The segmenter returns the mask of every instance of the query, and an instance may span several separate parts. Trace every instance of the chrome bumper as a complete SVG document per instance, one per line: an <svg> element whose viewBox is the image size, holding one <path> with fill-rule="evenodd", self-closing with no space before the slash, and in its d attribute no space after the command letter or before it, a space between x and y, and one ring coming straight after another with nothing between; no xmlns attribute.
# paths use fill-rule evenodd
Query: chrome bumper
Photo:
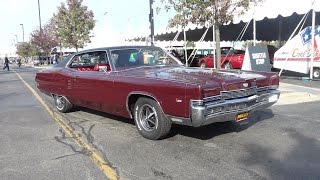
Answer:
<svg viewBox="0 0 320 180"><path fill-rule="evenodd" d="M195 105L191 102L191 123L193 127L197 127L217 122L222 122L235 120L235 116L240 113L247 112L252 112L259 109L264 109L274 104L278 101L280 95L280 91L276 90L272 90L267 93L263 94L256 94L248 97L222 101L209 103L201 105Z"/></svg>

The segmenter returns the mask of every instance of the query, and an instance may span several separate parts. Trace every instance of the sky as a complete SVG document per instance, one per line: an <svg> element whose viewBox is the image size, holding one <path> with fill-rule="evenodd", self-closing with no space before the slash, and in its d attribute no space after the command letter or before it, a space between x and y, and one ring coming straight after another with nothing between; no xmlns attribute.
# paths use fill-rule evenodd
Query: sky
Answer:
<svg viewBox="0 0 320 180"><path fill-rule="evenodd" d="M148 16L149 12L149 0L84 0L83 3L85 5L94 12L96 23L93 33L95 37L91 40L97 45L101 45L108 46L119 42L130 35L139 35L139 36L150 33ZM18 42L22 42L23 36L22 26L19 24L23 24L25 37L25 41L30 40L30 33L34 30L39 28L38 4L38 0L0 0L0 7L2 7L0 13L0 52L10 48L12 49L14 41L16 41L16 34L17 36ZM41 23L42 25L46 24L56 11L62 2L66 2L66 0L39 0L40 4L41 18ZM169 18L174 16L174 12L160 12L160 14L155 13L155 28L164 29L167 25ZM158 6L156 3L154 7Z"/></svg>
<svg viewBox="0 0 320 180"><path fill-rule="evenodd" d="M96 23L93 33L95 37L91 39L92 43L86 47L91 48L102 46L121 45L122 40L130 36L133 37L142 37L150 34L148 17L149 11L149 0L83 0L84 5L94 12ZM38 4L38 0L0 0L0 7L2 7L0 11L0 57L4 52L9 51L14 52L14 48L13 44L17 36L18 42L22 42L22 26L19 24L23 24L25 33L25 41L30 41L30 33L34 30L39 28ZM320 0L265 0L265 3L261 7L257 7L255 10L251 9L249 11L246 15L247 17L241 17L241 20L252 18L252 12L255 11L257 15L257 19L262 19L266 16L274 18L279 14L287 16L294 12L305 13L311 6L311 2L315 1L317 5L315 5L317 11L320 11ZM53 14L57 12L58 6L60 6L61 2L66 2L66 0L40 0L41 16L41 21L42 25L46 24ZM155 12L155 28L156 32L164 32L170 18L174 16L175 12L173 11L167 12L163 11L158 14ZM156 0L156 3L160 1L161 0ZM156 8L159 4L155 4Z"/></svg>

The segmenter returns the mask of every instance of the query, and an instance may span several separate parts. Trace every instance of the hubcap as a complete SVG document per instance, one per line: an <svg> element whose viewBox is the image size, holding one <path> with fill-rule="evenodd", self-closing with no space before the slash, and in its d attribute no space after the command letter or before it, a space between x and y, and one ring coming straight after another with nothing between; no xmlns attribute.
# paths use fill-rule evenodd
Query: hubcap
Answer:
<svg viewBox="0 0 320 180"><path fill-rule="evenodd" d="M64 98L62 96L58 96L56 99L56 103L57 109L62 110L64 107L65 103L64 102Z"/></svg>
<svg viewBox="0 0 320 180"><path fill-rule="evenodd" d="M206 66L205 62L204 64L203 62L200 67L203 68L207 67Z"/></svg>
<svg viewBox="0 0 320 180"><path fill-rule="evenodd" d="M313 75L315 78L319 78L320 76L320 71L314 71Z"/></svg>
<svg viewBox="0 0 320 180"><path fill-rule="evenodd" d="M142 106L139 113L139 121L144 130L148 131L152 131L156 129L158 125L158 117L155 108L147 104L146 104Z"/></svg>

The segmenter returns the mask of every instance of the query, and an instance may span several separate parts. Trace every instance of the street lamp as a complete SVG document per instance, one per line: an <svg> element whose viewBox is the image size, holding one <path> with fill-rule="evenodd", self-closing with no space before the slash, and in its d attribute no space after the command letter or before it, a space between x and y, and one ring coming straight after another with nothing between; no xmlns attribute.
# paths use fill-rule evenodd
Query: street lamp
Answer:
<svg viewBox="0 0 320 180"><path fill-rule="evenodd" d="M22 24L20 24L22 27L23 39L23 43L24 41L24 25Z"/></svg>
<svg viewBox="0 0 320 180"><path fill-rule="evenodd" d="M17 35L15 35L16 39L16 43L18 44L18 40Z"/></svg>

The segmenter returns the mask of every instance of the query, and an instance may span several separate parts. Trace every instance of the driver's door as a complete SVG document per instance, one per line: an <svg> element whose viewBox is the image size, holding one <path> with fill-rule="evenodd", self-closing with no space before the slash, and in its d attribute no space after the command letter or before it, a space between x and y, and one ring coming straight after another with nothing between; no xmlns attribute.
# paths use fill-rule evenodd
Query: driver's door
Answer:
<svg viewBox="0 0 320 180"><path fill-rule="evenodd" d="M110 71L99 71L94 69L95 64L102 62L109 63L106 51L92 51L82 55L82 56L91 58L90 63L84 65L87 69L81 69L81 67L75 68L70 68L74 70L74 75L72 78L72 83L71 92L78 105L86 107L111 113L113 109L112 107L112 103L110 100L110 95L113 88L113 73ZM92 61L95 57L96 61Z"/></svg>

